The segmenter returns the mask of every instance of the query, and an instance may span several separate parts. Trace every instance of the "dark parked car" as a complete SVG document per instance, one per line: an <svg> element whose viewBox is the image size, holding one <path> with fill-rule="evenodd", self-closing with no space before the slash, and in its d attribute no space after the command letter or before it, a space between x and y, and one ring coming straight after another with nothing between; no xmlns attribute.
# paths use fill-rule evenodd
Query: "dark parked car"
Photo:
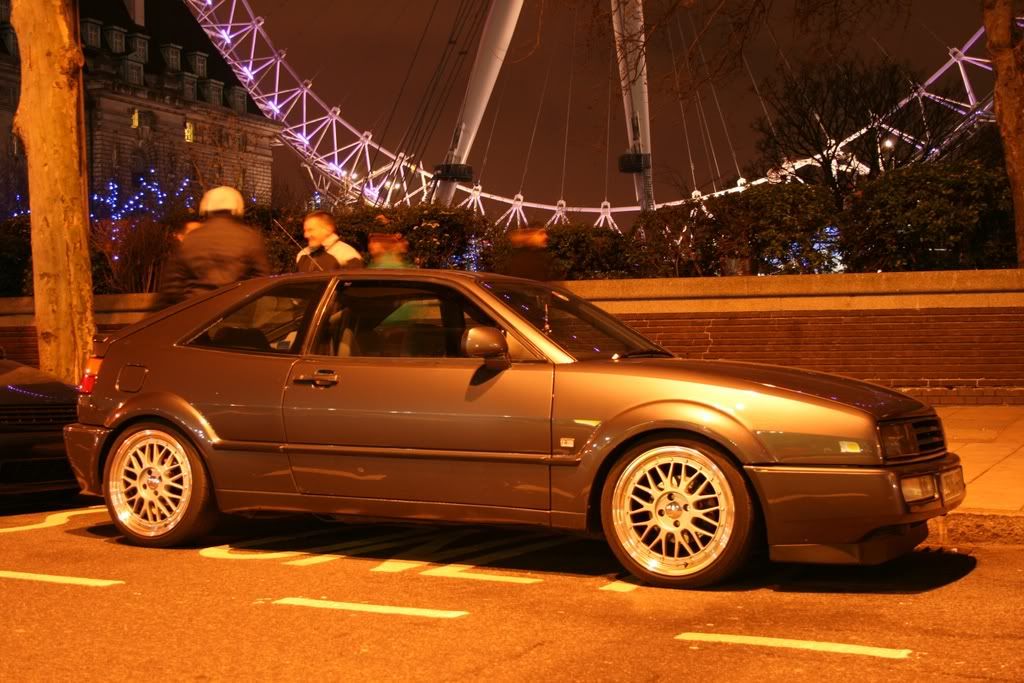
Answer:
<svg viewBox="0 0 1024 683"><path fill-rule="evenodd" d="M678 359L611 316L562 289L516 278L456 272L364 270L250 280L180 304L99 342L82 385L78 422L65 430L69 456L85 493L103 494L119 531L141 545L170 546L206 533L218 512L281 510L417 520L525 524L601 534L627 569L648 583L698 587L720 581L738 570L756 547L766 541L772 559L801 562L878 563L910 550L927 536L926 520L957 507L965 493L959 458L947 451L940 420L932 409L905 395L850 379L765 365Z"/></svg>
<svg viewBox="0 0 1024 683"><path fill-rule="evenodd" d="M0 349L0 495L65 491L73 494L78 492L78 484L69 466L65 451L62 433L65 426L76 421L77 393L75 387L64 384L55 378L28 366L4 358Z"/></svg>

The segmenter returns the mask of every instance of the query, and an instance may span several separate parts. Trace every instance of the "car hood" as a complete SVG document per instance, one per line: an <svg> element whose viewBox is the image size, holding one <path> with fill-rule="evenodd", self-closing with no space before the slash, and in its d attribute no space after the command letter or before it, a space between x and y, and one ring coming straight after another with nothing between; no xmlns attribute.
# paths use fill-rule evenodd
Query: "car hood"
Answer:
<svg viewBox="0 0 1024 683"><path fill-rule="evenodd" d="M60 403L65 404L77 402L77 393L75 387L64 384L54 377L34 368L10 360L0 360L0 405L23 405Z"/></svg>
<svg viewBox="0 0 1024 683"><path fill-rule="evenodd" d="M623 364L636 364L665 377L684 373L688 378L715 384L782 394L799 394L859 409L880 420L931 411L927 405L905 394L861 381L824 373L778 366L743 362L667 359L629 359L615 362Z"/></svg>

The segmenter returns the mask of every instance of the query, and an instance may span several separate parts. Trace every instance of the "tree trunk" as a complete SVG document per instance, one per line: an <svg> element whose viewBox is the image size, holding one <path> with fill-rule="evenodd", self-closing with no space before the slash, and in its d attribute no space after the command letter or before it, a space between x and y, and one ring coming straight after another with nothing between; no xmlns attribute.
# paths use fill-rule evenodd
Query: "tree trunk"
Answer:
<svg viewBox="0 0 1024 683"><path fill-rule="evenodd" d="M995 69L996 77L994 96L996 117L1004 145L1007 171L1010 182L1014 207L1018 267L1024 267L1024 43L1015 27L1013 0L983 0L983 14L989 52Z"/></svg>
<svg viewBox="0 0 1024 683"><path fill-rule="evenodd" d="M92 282L88 242L88 197L82 74L84 59L80 44L77 12L73 0L13 0L11 21L19 40L21 64L21 96L13 127L22 142L27 158L30 210L35 316L41 369L68 383L78 383L91 348L94 331Z"/></svg>

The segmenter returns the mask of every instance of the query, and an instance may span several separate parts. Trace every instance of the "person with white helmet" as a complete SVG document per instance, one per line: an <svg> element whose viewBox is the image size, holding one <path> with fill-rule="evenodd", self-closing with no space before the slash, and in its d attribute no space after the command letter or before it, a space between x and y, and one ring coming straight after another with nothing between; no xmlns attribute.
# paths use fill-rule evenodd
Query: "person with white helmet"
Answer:
<svg viewBox="0 0 1024 683"><path fill-rule="evenodd" d="M243 223L244 201L240 193L234 188L222 186L207 191L201 199L199 212L204 222L185 236L178 249L168 260L161 283L160 302L167 307L201 293L243 280L271 274L263 240L259 233Z"/></svg>

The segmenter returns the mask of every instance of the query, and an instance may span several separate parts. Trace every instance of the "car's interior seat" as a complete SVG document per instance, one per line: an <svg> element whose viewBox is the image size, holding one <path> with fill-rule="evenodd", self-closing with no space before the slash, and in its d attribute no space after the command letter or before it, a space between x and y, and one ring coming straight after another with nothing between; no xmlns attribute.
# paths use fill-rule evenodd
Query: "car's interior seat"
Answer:
<svg viewBox="0 0 1024 683"><path fill-rule="evenodd" d="M218 328L210 337L210 341L213 346L219 347L260 351L270 351L271 347L266 337L262 331L255 328L226 326Z"/></svg>

